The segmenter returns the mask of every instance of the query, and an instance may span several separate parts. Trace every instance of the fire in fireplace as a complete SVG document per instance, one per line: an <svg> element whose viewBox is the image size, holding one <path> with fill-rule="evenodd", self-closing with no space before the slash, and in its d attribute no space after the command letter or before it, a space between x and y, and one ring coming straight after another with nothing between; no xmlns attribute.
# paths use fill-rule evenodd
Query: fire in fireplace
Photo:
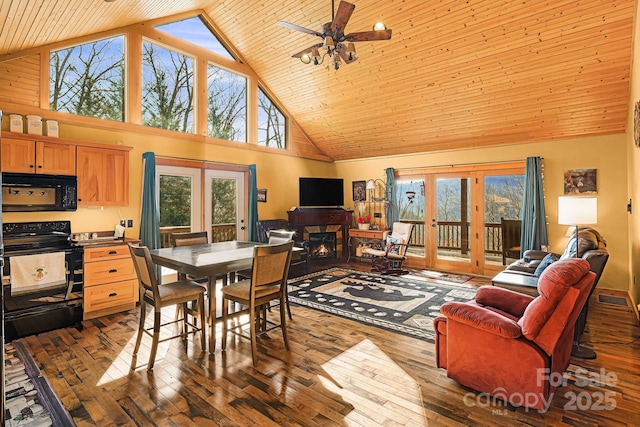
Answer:
<svg viewBox="0 0 640 427"><path fill-rule="evenodd" d="M315 233L309 233L309 237L308 241L309 245L309 254L311 259L318 259L335 258L337 257L336 242L336 232L319 232Z"/></svg>

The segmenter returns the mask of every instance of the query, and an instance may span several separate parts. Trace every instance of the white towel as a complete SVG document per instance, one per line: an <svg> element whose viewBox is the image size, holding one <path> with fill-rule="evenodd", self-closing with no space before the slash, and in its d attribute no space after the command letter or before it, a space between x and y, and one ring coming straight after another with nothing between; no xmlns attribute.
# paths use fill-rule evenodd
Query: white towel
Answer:
<svg viewBox="0 0 640 427"><path fill-rule="evenodd" d="M54 252L56 253L39 254L10 257L10 272L11 294L14 295L36 290L41 290L66 284L65 252Z"/></svg>

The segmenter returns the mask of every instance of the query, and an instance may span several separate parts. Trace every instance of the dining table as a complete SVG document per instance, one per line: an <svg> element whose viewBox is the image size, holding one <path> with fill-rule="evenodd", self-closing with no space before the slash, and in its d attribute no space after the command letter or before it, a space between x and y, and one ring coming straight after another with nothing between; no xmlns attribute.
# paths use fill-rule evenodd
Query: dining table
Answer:
<svg viewBox="0 0 640 427"><path fill-rule="evenodd" d="M252 268L254 247L258 245L264 245L264 243L245 241L227 241L214 243L155 249L149 251L154 264L170 268L194 277L207 277L207 289L209 333L209 351L212 355L215 351L216 335L216 322L219 318L216 313L217 301L216 276L228 275L237 271ZM300 248L294 248L294 252L298 252Z"/></svg>

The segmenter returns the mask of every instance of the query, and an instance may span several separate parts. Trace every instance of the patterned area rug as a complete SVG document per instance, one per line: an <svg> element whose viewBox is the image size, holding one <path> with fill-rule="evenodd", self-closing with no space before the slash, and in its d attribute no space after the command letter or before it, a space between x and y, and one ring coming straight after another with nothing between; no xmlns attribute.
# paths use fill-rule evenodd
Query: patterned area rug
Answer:
<svg viewBox="0 0 640 427"><path fill-rule="evenodd" d="M440 315L439 308L445 301L469 301L475 297L475 288L454 283L444 284L442 280L430 281L424 278L417 280L334 268L297 278L289 282L289 297L291 302L297 304L427 340L434 342L433 319Z"/></svg>

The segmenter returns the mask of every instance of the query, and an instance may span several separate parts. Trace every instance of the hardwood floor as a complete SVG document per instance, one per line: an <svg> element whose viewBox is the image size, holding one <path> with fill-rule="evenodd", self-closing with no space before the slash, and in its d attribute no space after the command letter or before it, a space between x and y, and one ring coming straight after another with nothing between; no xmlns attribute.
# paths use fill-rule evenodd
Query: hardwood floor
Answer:
<svg viewBox="0 0 640 427"><path fill-rule="evenodd" d="M85 321L83 331L67 328L21 339L34 358L77 425L208 426L506 426L520 425L553 426L640 425L640 340L640 328L631 308L599 303L595 294L591 302L585 341L590 342L599 356L593 361L573 359L573 364L592 373L601 372L608 376L609 386L577 385L572 379L558 390L549 411L541 413L491 402L448 378L445 371L434 367L434 344L302 307L292 306L293 320L288 323L290 351L285 351L280 331L275 331L259 342L259 366L253 369L249 341L230 337L229 349L223 354L218 346L212 358L191 338L186 345L177 340L161 343L153 373L146 370L150 340L145 336L137 361L132 355L138 319L138 310ZM597 404L615 404L614 410L597 410ZM487 284L487 279L473 279L473 285Z"/></svg>

